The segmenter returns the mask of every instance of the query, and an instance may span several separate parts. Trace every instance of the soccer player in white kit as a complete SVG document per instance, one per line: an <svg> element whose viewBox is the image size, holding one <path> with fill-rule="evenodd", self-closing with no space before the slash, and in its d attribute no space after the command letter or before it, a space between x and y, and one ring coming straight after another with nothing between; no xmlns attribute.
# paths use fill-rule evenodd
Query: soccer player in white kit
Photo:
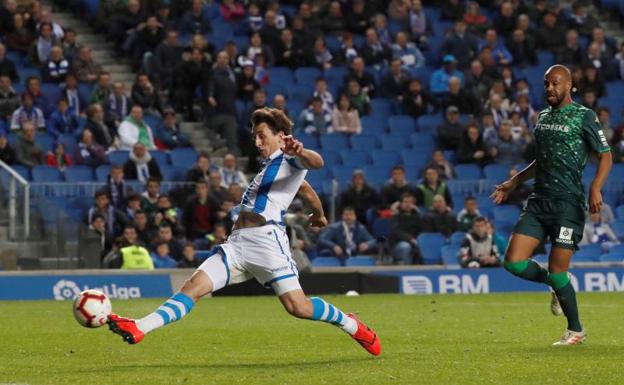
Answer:
<svg viewBox="0 0 624 385"><path fill-rule="evenodd" d="M323 159L318 153L304 148L303 144L292 137L292 123L281 110L265 108L254 111L251 118L255 143L260 153L266 160L262 169L249 185L243 196L240 206L240 214L227 241L213 249L213 255L204 262L184 284L180 290L152 313L141 319L135 320L111 314L108 321L110 329L131 344L139 343L147 333L184 317L199 299L226 286L254 278L264 285L273 288L287 312L296 317L334 324L344 330L372 355L379 355L381 351L380 341L375 332L369 328L352 314L346 314L334 306L317 297L307 298L299 284L297 267L291 256L289 243L282 217L298 191L313 207L313 213L310 219L312 225L322 227L327 224L320 201L314 191L304 179L308 169L317 169L323 167Z"/></svg>

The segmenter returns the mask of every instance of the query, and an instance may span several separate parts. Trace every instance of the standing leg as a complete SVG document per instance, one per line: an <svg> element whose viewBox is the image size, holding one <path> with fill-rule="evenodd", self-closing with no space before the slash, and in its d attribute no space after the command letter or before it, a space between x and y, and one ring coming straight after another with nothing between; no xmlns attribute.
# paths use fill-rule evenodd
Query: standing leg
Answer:
<svg viewBox="0 0 624 385"><path fill-rule="evenodd" d="M558 299L564 314L567 318L568 324L567 328L572 331L581 332L583 329L579 319L578 309L574 287L572 285L568 274L569 264L574 251L570 249L561 248L557 247L553 247L549 259L549 274L548 278L549 284L553 289Z"/></svg>

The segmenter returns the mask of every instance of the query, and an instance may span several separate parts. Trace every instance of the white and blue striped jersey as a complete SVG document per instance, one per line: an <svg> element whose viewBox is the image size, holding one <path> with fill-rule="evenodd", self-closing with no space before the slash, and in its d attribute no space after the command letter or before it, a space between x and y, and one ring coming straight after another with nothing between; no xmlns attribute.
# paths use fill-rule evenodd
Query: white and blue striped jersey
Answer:
<svg viewBox="0 0 624 385"><path fill-rule="evenodd" d="M295 157L284 154L281 150L276 150L266 161L262 169L250 183L242 197L240 208L240 212L254 212L264 217L268 223L274 223L283 225L283 216L299 189L304 180L308 170L302 166L300 161Z"/></svg>

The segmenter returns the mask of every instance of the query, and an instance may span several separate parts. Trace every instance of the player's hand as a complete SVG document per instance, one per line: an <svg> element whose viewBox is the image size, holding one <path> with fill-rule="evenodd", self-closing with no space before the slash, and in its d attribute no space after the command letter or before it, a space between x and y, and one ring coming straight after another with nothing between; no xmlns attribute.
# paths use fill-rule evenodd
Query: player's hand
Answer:
<svg viewBox="0 0 624 385"><path fill-rule="evenodd" d="M326 225L327 227L328 222L327 218L323 215L319 216L312 214L309 218L309 222L311 227L320 229L325 227Z"/></svg>
<svg viewBox="0 0 624 385"><path fill-rule="evenodd" d="M360 243L358 247L359 252L363 253L367 251L368 251L369 248L367 243Z"/></svg>
<svg viewBox="0 0 624 385"><path fill-rule="evenodd" d="M333 251L336 256L339 256L343 254L343 251L341 247L337 245L333 247Z"/></svg>
<svg viewBox="0 0 624 385"><path fill-rule="evenodd" d="M603 203L601 191L598 189L590 189L589 194L589 202L588 200L590 213L600 213L602 208Z"/></svg>
<svg viewBox="0 0 624 385"><path fill-rule="evenodd" d="M518 182L514 179L510 179L500 184L495 186L495 191L489 196L496 204L500 204L506 200L511 192L517 187Z"/></svg>
<svg viewBox="0 0 624 385"><path fill-rule="evenodd" d="M296 139L292 135L288 135L283 137L284 145L282 148L282 150L286 155L297 156L301 155L303 151L304 147L302 143Z"/></svg>

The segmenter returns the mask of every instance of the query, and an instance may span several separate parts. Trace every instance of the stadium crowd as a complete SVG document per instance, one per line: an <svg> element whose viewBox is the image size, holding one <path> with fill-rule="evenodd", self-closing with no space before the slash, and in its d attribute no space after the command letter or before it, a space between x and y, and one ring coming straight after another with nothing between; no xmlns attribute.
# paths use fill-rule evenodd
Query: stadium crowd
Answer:
<svg viewBox="0 0 624 385"><path fill-rule="evenodd" d="M336 213L341 219L321 232L306 227L305 208L297 201L286 216L292 245L304 266L307 256L333 256L343 261L355 255L372 254L388 263L428 263L422 257L422 234L438 233L458 246L453 259L467 267L498 265L510 228L499 230L490 205L474 194L453 194L448 183L460 178L465 165L478 165L478 180L484 168L494 165L507 177L532 160L535 114L543 106L542 74L547 65L557 62L571 67L577 101L595 110L618 163L624 161L624 139L618 95L607 95L608 85L624 78L624 44L619 48L587 10L587 3L581 0L566 9L556 1L472 1L442 0L424 6L420 0L362 1L251 1L155 0L101 1L93 25L137 71L136 82L129 87L95 64L89 48L76 43L76 32L58 25L37 0L20 7L15 0L4 0L0 9L0 159L6 163L31 167L46 165L64 171L78 164L95 169L111 162L106 154L120 150L130 151L126 163L112 165L105 187L94 195L94 205L85 214L86 238L99 243L106 266L120 266L119 250L128 245L142 245L150 251L156 267L197 266L195 252L225 241L247 182L245 172L254 173L261 164L249 130L249 117L255 109L269 106L286 111L295 123L295 136L327 157L328 176L311 184L327 199L322 183L333 177L341 182ZM193 146L180 129L179 120L202 122L214 145L228 148L221 168L211 164L210 154L199 152L195 166L185 176L191 184L161 194L162 165L155 153ZM615 220L607 204L602 217L588 219L586 241L617 243L620 236L602 227ZM382 178L368 174L368 165L381 144L382 156L392 159ZM509 200L510 212L515 214L531 191L524 185ZM73 9L83 8L84 0L65 0L58 2ZM40 74L23 77L22 66L36 66ZM146 191L132 191L125 182L139 180ZM238 156L248 156L247 169L237 167ZM612 204L624 203L619 196ZM418 162L408 161L415 153Z"/></svg>

